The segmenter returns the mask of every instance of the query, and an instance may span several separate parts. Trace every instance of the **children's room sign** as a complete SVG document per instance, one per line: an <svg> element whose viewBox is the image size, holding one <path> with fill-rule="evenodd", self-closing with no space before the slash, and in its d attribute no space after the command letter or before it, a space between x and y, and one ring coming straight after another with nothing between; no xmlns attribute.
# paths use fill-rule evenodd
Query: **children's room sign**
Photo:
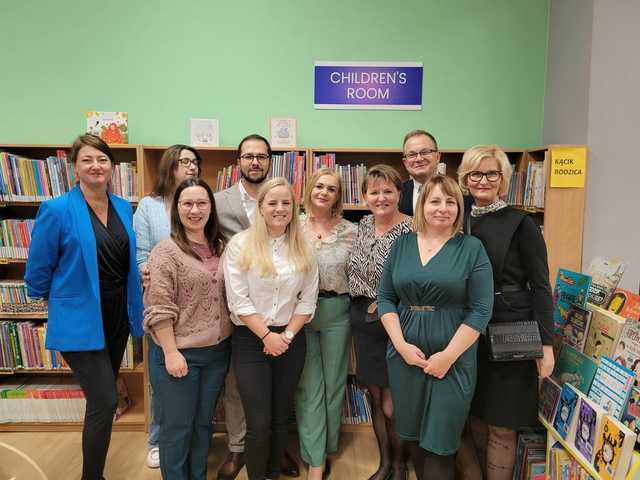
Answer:
<svg viewBox="0 0 640 480"><path fill-rule="evenodd" d="M422 92L423 64L415 62L315 62L315 68L314 109L377 109L422 110Z"/></svg>

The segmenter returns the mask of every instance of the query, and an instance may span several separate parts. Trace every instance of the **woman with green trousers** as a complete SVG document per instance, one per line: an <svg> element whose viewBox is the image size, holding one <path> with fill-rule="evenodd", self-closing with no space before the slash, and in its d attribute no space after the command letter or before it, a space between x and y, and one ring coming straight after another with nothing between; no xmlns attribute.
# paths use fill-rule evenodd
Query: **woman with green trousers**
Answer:
<svg viewBox="0 0 640 480"><path fill-rule="evenodd" d="M356 231L355 225L342 218L342 192L340 175L331 169L320 169L311 176L305 190L304 204L306 213L301 220L304 232L318 263L319 271L319 293L317 307L312 321L305 326L307 349L304 369L298 387L296 398L296 411L301 457L309 466L307 480L319 480L328 476L330 470L326 455L337 451L348 364L350 341L350 320L349 316L350 302L346 266Z"/></svg>

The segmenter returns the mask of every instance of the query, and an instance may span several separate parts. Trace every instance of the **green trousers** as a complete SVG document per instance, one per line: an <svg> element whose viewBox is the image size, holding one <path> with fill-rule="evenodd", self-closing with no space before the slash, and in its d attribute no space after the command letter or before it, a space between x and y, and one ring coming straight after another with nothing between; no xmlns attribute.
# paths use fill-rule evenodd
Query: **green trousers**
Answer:
<svg viewBox="0 0 640 480"><path fill-rule="evenodd" d="M347 373L350 343L350 326L349 311L350 299L347 294L334 297L320 298L312 321L305 326L307 346L305 364L296 395L296 412L301 458L311 466L323 466L327 453L337 452Z"/></svg>

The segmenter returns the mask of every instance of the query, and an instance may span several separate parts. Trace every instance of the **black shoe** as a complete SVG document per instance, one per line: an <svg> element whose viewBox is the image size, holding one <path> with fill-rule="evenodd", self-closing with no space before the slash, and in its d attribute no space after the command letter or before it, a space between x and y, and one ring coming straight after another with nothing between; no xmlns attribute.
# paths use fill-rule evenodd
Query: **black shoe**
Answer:
<svg viewBox="0 0 640 480"><path fill-rule="evenodd" d="M287 450L285 454L282 461L281 470L282 474L288 477L299 477L300 473L299 468L296 462Z"/></svg>
<svg viewBox="0 0 640 480"><path fill-rule="evenodd" d="M322 478L325 479L329 478L331 471L331 461L327 458L325 461L324 469L323 471Z"/></svg>

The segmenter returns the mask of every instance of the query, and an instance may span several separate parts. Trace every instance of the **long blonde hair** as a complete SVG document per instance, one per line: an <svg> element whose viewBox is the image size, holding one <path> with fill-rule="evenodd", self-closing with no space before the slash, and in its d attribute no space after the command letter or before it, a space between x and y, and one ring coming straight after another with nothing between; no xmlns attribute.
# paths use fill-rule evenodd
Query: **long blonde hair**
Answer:
<svg viewBox="0 0 640 480"><path fill-rule="evenodd" d="M258 191L256 212L253 224L247 229L243 248L239 261L240 268L245 272L254 266L259 269L261 277L272 277L277 273L274 265L267 226L261 211L261 207L268 192L277 187L283 186L287 188L291 196L293 213L291 221L285 231L285 242L288 249L289 259L295 266L296 272L306 272L311 270L312 258L302 234L298 216L298 208L291 186L284 177L275 177L265 182Z"/></svg>

